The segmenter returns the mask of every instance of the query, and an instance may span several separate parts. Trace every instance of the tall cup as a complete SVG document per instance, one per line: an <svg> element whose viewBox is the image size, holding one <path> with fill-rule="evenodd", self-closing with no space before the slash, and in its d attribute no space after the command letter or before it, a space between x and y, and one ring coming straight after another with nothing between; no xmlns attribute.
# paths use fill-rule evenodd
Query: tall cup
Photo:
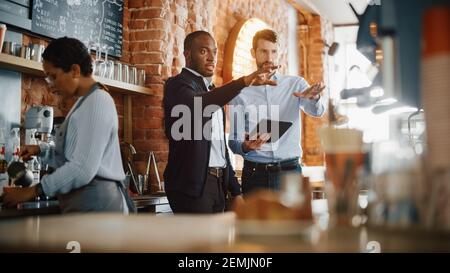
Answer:
<svg viewBox="0 0 450 273"><path fill-rule="evenodd" d="M44 45L36 44L32 44L30 45L31 51L31 60L38 62L42 62L42 55L45 49L45 47Z"/></svg>
<svg viewBox="0 0 450 273"><path fill-rule="evenodd" d="M118 62L115 62L114 67L114 80L121 81L122 81L122 63Z"/></svg>
<svg viewBox="0 0 450 273"><path fill-rule="evenodd" d="M133 66L134 67L130 67L129 79L129 83L132 84L136 85L138 81L138 79L137 68Z"/></svg>
<svg viewBox="0 0 450 273"><path fill-rule="evenodd" d="M129 66L125 64L123 65L122 66L122 81L128 83L129 81Z"/></svg>
<svg viewBox="0 0 450 273"><path fill-rule="evenodd" d="M23 45L20 50L20 57L25 59L30 60L31 58L31 51L30 47Z"/></svg>
<svg viewBox="0 0 450 273"><path fill-rule="evenodd" d="M2 52L2 49L4 40L6 33L7 28L5 24L0 24L0 52Z"/></svg>
<svg viewBox="0 0 450 273"><path fill-rule="evenodd" d="M319 129L319 134L325 151L326 171L326 183L325 187L330 215L331 224L337 223L338 224L347 225L351 223L352 218L357 212L359 190L357 182L357 178L358 170L364 165L365 155L362 145L362 132L357 130L349 129L340 129L327 127Z"/></svg>
<svg viewBox="0 0 450 273"><path fill-rule="evenodd" d="M138 72L138 83L136 83L140 86L145 86L145 82L146 76L145 71L144 69L140 69Z"/></svg>

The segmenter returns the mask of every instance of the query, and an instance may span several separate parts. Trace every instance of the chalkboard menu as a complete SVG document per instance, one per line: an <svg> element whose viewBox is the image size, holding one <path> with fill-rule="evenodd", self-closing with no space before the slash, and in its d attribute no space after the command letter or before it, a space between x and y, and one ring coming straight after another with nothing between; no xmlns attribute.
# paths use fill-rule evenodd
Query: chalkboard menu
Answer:
<svg viewBox="0 0 450 273"><path fill-rule="evenodd" d="M120 57L122 52L122 34L123 28L122 24L123 12L123 0L32 0L32 20L31 31L38 34L52 38L58 38L64 36L76 38L82 41L88 46L90 42L98 43L112 47L107 53L114 56Z"/></svg>
<svg viewBox="0 0 450 273"><path fill-rule="evenodd" d="M30 9L30 0L0 0L0 23L4 23L8 25L8 29L11 27L17 29L23 29L28 31L31 30Z"/></svg>

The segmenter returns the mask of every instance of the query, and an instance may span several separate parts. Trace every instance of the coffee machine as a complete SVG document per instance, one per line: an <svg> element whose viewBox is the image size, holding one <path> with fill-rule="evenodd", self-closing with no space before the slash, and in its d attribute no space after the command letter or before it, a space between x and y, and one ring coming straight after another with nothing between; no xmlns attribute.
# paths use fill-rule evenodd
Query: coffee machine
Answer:
<svg viewBox="0 0 450 273"><path fill-rule="evenodd" d="M25 126L26 131L25 142L26 145L30 145L37 144L33 141L39 142L40 141L48 141L53 128L53 108L49 106L33 106L26 112L25 117Z"/></svg>
<svg viewBox="0 0 450 273"><path fill-rule="evenodd" d="M53 108L49 106L33 106L26 112L25 117L25 145L37 145L42 142L49 142L51 133L53 128ZM40 179L41 165L40 161L37 157L33 157L32 159L27 162L28 168L33 174L34 179L33 184L38 184Z"/></svg>

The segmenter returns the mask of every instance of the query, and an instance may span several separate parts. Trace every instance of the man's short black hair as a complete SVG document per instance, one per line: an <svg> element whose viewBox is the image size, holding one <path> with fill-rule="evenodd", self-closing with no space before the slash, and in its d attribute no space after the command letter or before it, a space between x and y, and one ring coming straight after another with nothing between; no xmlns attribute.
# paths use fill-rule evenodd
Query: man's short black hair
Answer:
<svg viewBox="0 0 450 273"><path fill-rule="evenodd" d="M65 72L69 72L73 64L77 64L80 66L81 74L84 76L88 76L92 74L92 59L86 46L80 41L74 38L63 37L52 41L45 50L42 55L43 59L49 62L54 66L61 69Z"/></svg>
<svg viewBox="0 0 450 273"><path fill-rule="evenodd" d="M187 35L184 41L184 51L189 51L192 49L193 41L198 37L203 36L201 35L206 35L212 38L214 37L208 32L200 30L201 31L195 31Z"/></svg>

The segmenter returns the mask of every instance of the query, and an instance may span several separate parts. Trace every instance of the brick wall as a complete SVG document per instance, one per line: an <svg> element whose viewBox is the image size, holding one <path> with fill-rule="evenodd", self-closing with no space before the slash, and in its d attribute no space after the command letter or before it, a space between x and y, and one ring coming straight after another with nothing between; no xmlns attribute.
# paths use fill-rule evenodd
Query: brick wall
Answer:
<svg viewBox="0 0 450 273"><path fill-rule="evenodd" d="M326 49L324 42L330 44L333 39L333 35L331 23L316 15L306 14L298 16L303 18L303 25L297 28L299 55L306 59L301 59L299 71L307 81L311 84L319 82L324 82L326 86L328 78L325 74L328 59L326 53ZM302 113L302 140L303 156L302 160L306 166L320 166L324 164L324 153L317 132L318 128L327 122L327 116L326 112L322 118L311 117Z"/></svg>
<svg viewBox="0 0 450 273"><path fill-rule="evenodd" d="M133 96L133 143L137 150L137 167L140 172L144 172L149 151L154 151L161 177L166 165L168 154L168 143L163 130L163 114L162 101L164 80L171 76L179 73L185 64L183 53L183 42L186 34L199 29L211 31L212 27L210 10L214 10L214 2L209 0L197 1L178 0L174 1L166 0L129 0L128 7L129 13L129 42L128 40L130 62L145 68L147 77L146 86L152 89L152 96ZM151 176L151 182L155 185L155 177Z"/></svg>
<svg viewBox="0 0 450 273"><path fill-rule="evenodd" d="M181 31L172 23L175 19L180 22L187 19L186 0L183 6L176 6L175 1L159 0L128 0L128 13L124 17L128 24L129 39L127 42L130 62L146 70L146 86L152 89L152 95L148 96L138 95L133 97L132 103L133 107L132 113L133 119L133 143L138 153L135 158L139 173L144 173L149 151L154 151L161 177L166 164L168 153L168 143L163 130L163 116L162 101L164 80L172 75L174 43L175 33ZM156 183L154 174L151 178L151 184ZM173 12L178 7L178 16Z"/></svg>
<svg viewBox="0 0 450 273"><path fill-rule="evenodd" d="M222 74L224 51L228 35L237 22L255 17L260 19L266 23L278 33L280 42L280 63L282 66L281 72L287 71L287 31L288 27L286 17L289 6L285 1L248 0L215 0L215 11L213 21L213 32L218 45L218 56L215 81L219 86L223 81Z"/></svg>
<svg viewBox="0 0 450 273"><path fill-rule="evenodd" d="M287 11L288 6L284 1L244 0L201 0L197 1L177 0L129 0L128 7L129 24L123 24L129 27L129 41L123 43L129 46L129 55L131 63L143 65L147 72L147 86L154 90L153 95L149 96L134 96L133 101L133 140L138 153L137 157L138 161L137 165L140 172L144 171L148 150L155 151L159 169L162 174L167 161L168 151L168 144L163 132L163 118L162 101L163 81L172 75L178 74L185 63L183 53L183 42L186 34L196 30L204 30L214 33L218 46L218 61L214 80L217 85L223 84L222 70L225 45L229 32L238 21L255 17L262 19L279 33L282 46L281 57L281 64L287 70L287 61L286 38L287 28L284 16ZM274 13L280 16L273 17Z"/></svg>

